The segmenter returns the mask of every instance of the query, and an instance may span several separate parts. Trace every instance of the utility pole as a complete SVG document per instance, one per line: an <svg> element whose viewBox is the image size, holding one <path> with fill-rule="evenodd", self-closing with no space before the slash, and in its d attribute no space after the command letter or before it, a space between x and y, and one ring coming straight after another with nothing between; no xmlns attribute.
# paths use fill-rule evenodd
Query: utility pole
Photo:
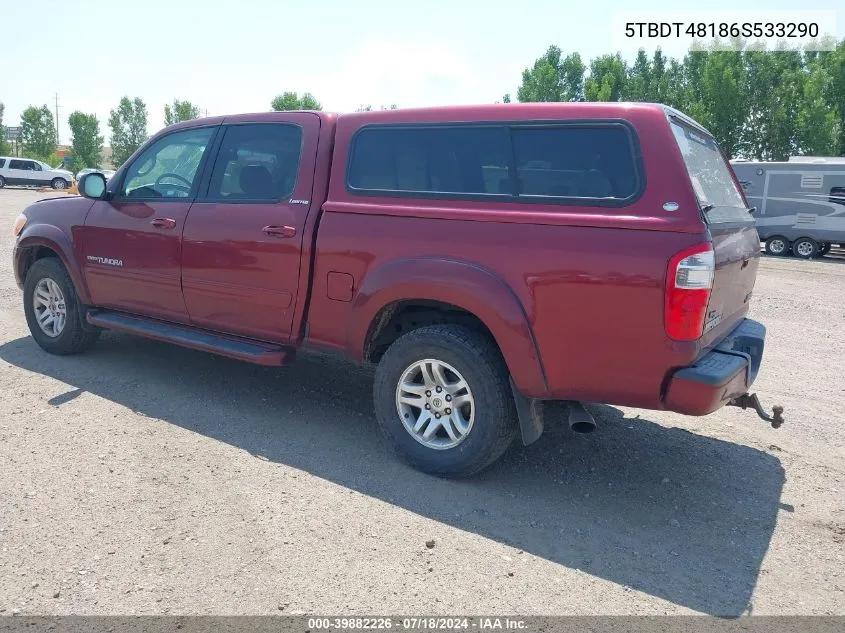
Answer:
<svg viewBox="0 0 845 633"><path fill-rule="evenodd" d="M56 145L58 146L60 142L59 127L59 117L58 113L59 109L58 99L58 95L56 92L55 97L55 117L56 139Z"/></svg>

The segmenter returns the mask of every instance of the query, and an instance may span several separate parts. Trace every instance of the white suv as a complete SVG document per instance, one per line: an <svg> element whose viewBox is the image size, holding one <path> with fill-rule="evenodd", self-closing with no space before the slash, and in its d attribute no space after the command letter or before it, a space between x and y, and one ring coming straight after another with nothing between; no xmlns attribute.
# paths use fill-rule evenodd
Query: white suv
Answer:
<svg viewBox="0 0 845 633"><path fill-rule="evenodd" d="M73 183L73 175L70 171L52 168L43 162L31 159L0 156L0 189L6 185L49 186L58 190L66 189Z"/></svg>

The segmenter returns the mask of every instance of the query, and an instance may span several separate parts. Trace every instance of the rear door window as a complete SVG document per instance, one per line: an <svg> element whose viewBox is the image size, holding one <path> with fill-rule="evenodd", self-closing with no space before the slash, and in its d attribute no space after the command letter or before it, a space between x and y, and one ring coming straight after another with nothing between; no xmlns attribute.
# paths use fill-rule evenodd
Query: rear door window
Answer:
<svg viewBox="0 0 845 633"><path fill-rule="evenodd" d="M747 221L753 221L732 176L730 169L716 142L713 138L673 119L671 124L672 130L681 152L695 193L702 208L710 207L705 216L709 223Z"/></svg>
<svg viewBox="0 0 845 633"><path fill-rule="evenodd" d="M26 165L28 161L12 159L10 160L9 169L13 169L22 170L27 169Z"/></svg>
<svg viewBox="0 0 845 633"><path fill-rule="evenodd" d="M349 188L357 192L422 194L455 196L468 195L513 195L509 177L509 146L506 128L501 126L431 126L415 128L382 127L362 128L356 137L351 154L348 181Z"/></svg>
<svg viewBox="0 0 845 633"><path fill-rule="evenodd" d="M600 200L626 200L636 195L639 188L639 180L632 140L627 128L623 125L613 124L605 126L598 125L584 126L576 125L547 128L513 128L512 135L520 197L532 196Z"/></svg>

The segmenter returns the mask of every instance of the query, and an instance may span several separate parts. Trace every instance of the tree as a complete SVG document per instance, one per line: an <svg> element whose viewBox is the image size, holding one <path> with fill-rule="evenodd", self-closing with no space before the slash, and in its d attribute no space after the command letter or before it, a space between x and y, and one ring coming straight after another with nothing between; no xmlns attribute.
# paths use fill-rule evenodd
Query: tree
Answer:
<svg viewBox="0 0 845 633"><path fill-rule="evenodd" d="M561 95L563 100L573 102L585 101L585 79L584 75L586 68L579 54L577 53L572 53L566 56L560 66L561 88Z"/></svg>
<svg viewBox="0 0 845 633"><path fill-rule="evenodd" d="M199 107L194 105L189 101L181 101L175 98L172 105L165 103L164 110L165 115L164 119L165 127L178 122L194 119L200 117L200 111Z"/></svg>
<svg viewBox="0 0 845 633"><path fill-rule="evenodd" d="M147 121L148 117L146 106L142 100L137 97L133 100L124 95L116 110L111 110L109 120L111 131L112 162L117 167L127 160L137 148L147 140Z"/></svg>
<svg viewBox="0 0 845 633"><path fill-rule="evenodd" d="M845 38L830 54L824 57L822 63L830 78L826 91L825 100L834 112L838 123L839 133L839 143L837 155L845 157Z"/></svg>
<svg viewBox="0 0 845 633"><path fill-rule="evenodd" d="M312 94L307 92L300 97L296 92L284 92L273 99L271 103L272 110L277 111L306 110L313 110L317 111L322 110L322 106Z"/></svg>
<svg viewBox="0 0 845 633"><path fill-rule="evenodd" d="M643 102L650 101L651 63L644 49L640 48L633 66L629 69L628 78L626 84L626 90L625 99L630 101Z"/></svg>
<svg viewBox="0 0 845 633"><path fill-rule="evenodd" d="M712 132L728 155L767 160L784 160L796 154L845 156L845 41L827 40L806 45L803 52L780 43L774 52L739 38L730 38L727 47L716 45L691 50L681 59L667 59L658 48L652 55L641 49L629 68L619 54L600 56L591 60L586 80L584 65L576 54L563 58L559 48L552 46L523 73L517 96L518 101L641 101L662 103L673 107L697 120ZM503 102L510 102L510 95L505 95Z"/></svg>
<svg viewBox="0 0 845 633"><path fill-rule="evenodd" d="M95 167L99 166L104 141L104 137L100 133L99 122L96 115L75 111L69 117L68 121L71 133L72 154L74 158L74 169L80 169L86 167Z"/></svg>
<svg viewBox="0 0 845 633"><path fill-rule="evenodd" d="M687 112L690 100L689 93L686 84L686 69L683 63L675 59L671 59L665 73L666 90L665 103L670 106L682 112Z"/></svg>
<svg viewBox="0 0 845 633"><path fill-rule="evenodd" d="M5 105L0 101L0 154L7 155L11 153L10 145L6 139L6 135L5 128L3 121Z"/></svg>
<svg viewBox="0 0 845 633"><path fill-rule="evenodd" d="M700 100L691 104L689 114L712 132L728 156L735 157L740 146L747 115L746 71L741 53L732 51L713 51L708 54L702 70Z"/></svg>
<svg viewBox="0 0 845 633"><path fill-rule="evenodd" d="M522 74L522 82L517 91L517 101L522 102L548 102L579 101L583 100L584 73L584 66L579 54L575 53L569 55L565 58L561 59L562 51L556 46L550 46L544 55L536 60L531 68L526 68ZM506 95L505 103L510 102L510 95Z"/></svg>
<svg viewBox="0 0 845 633"><path fill-rule="evenodd" d="M800 151L806 155L829 156L840 153L840 139L845 135L845 131L838 117L838 112L829 106L826 97L829 92L832 79L822 60L811 58L809 72L803 88L802 106L798 115L799 145Z"/></svg>
<svg viewBox="0 0 845 633"><path fill-rule="evenodd" d="M746 81L746 118L740 144L741 155L762 160L785 160L797 151L799 111L802 105L806 75L802 67L802 57L798 51L783 51L769 52L746 50L743 55Z"/></svg>
<svg viewBox="0 0 845 633"><path fill-rule="evenodd" d="M650 78L648 93L650 100L657 103L666 103L669 97L669 77L667 69L667 59L659 47L655 51L651 61Z"/></svg>
<svg viewBox="0 0 845 633"><path fill-rule="evenodd" d="M53 115L48 105L42 107L30 106L24 111L21 117L21 143L25 156L46 161L55 150L57 145L56 140L56 130Z"/></svg>
<svg viewBox="0 0 845 633"><path fill-rule="evenodd" d="M623 99L627 101L659 103L665 103L668 96L668 80L666 66L666 58L658 48L650 59L644 49L640 49L634 63L628 71L628 75L625 84Z"/></svg>
<svg viewBox="0 0 845 633"><path fill-rule="evenodd" d="M614 55L605 55L591 61L589 77L585 81L584 93L587 101L619 101L625 93L628 73L627 64L618 53Z"/></svg>

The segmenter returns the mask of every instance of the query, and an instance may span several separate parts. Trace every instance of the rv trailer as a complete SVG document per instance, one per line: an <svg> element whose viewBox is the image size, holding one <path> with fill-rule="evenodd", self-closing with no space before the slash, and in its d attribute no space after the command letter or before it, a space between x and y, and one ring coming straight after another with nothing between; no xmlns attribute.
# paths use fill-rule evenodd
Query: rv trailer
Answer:
<svg viewBox="0 0 845 633"><path fill-rule="evenodd" d="M797 257L808 259L826 254L834 244L845 248L845 157L792 157L786 162L772 162L733 160L731 164L750 204L754 209L753 213L761 239L765 242L766 252L772 255L786 255L791 253Z"/></svg>

